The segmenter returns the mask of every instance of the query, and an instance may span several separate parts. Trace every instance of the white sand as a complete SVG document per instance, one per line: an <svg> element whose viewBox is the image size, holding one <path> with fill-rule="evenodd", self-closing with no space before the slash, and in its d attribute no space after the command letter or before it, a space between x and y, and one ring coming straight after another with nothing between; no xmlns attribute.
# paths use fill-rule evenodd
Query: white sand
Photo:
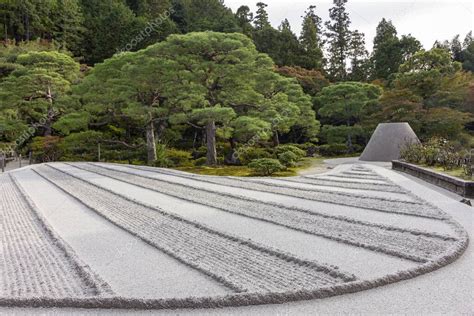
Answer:
<svg viewBox="0 0 474 316"><path fill-rule="evenodd" d="M126 243L136 239L108 222L52 186L25 170L18 174L31 196L40 206L53 227L84 261L109 282L113 289L127 296L142 297L177 297L180 287L187 294L207 292L217 294L222 293L223 288L194 270L180 275L180 281L173 285L170 277L169 289L155 288L151 285L145 285L147 279L154 281L153 269L163 271L162 267L152 263L161 260L170 260L165 266L166 272L173 276L183 269L182 265L140 241L136 243L143 249L132 253ZM62 164L54 164L54 166L123 195L151 205L157 205L163 210L200 223L218 231L225 232L256 243L291 253L297 257L339 266L344 271L355 274L359 279L366 280L377 278L397 271L416 268L419 264L411 261L301 232L187 201ZM206 310L159 311L163 314L312 314L316 311L320 313L415 313L452 312L459 313L471 311L469 303L473 300L473 252L470 246L464 255L458 260L444 268L409 280L361 292L319 300L306 301L283 304ZM177 176L171 174L157 175L149 171L139 171L133 168L134 173L181 184L198 186L208 191L262 200L269 205L276 202L284 207L296 206L330 215L345 216L377 224L397 226L406 229L416 229L438 234L448 234L454 236L458 234L446 221L370 210L278 194L225 186ZM396 182L424 199L438 205L445 211L451 214L472 233L473 229L472 209L395 173L382 168L365 165L346 165L332 170L331 174L344 174L333 178L344 181L349 177L352 182L373 182L372 178L388 177L388 180L376 180L385 183ZM33 309L10 309L0 308L0 312L32 313L45 312L54 314L69 313L119 313L138 312L121 310ZM105 259L115 252L130 254L120 257L120 264L109 271L103 268ZM412 196L391 192L386 195L414 202L418 200ZM354 192L380 197L378 193L351 189L342 191L347 193ZM138 278L146 290L137 290L133 279L127 282L127 278ZM49 207L59 203L65 208L60 212ZM153 259L149 266L138 267L149 258ZM96 237L99 231L104 233L99 243ZM114 165L112 167L129 171L132 169ZM315 186L303 184L304 188L315 188ZM210 286L199 292L199 288L205 285ZM371 169L381 176L375 177ZM202 284L194 287L196 280ZM118 244L118 248L109 251Z"/></svg>
<svg viewBox="0 0 474 316"><path fill-rule="evenodd" d="M206 295L217 295L231 292L225 288L214 282L207 277L173 259L107 221L83 205L37 175L29 170L14 173L28 191L52 226L88 265L106 280L118 295L137 297L180 297Z"/></svg>

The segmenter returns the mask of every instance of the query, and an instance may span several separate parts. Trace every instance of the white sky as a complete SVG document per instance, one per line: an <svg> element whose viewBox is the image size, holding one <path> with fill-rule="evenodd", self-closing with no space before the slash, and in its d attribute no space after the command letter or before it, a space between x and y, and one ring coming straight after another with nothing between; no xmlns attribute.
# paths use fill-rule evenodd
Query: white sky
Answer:
<svg viewBox="0 0 474 316"><path fill-rule="evenodd" d="M420 41L425 48L431 48L435 40L451 39L457 34L461 34L461 41L469 31L473 29L474 21L474 1L455 1L399 0L395 1L387 0L349 0L346 6L350 16L352 30L357 29L365 34L367 50L372 51L372 41L375 35L375 29L379 21L384 17L392 21L396 28L399 36L410 33ZM329 20L328 11L332 4L331 0L312 1L308 0L262 0L258 1L244 0L225 0L224 4L234 11L242 5L247 5L254 13L256 9L256 3L261 1L268 4L267 10L269 14L270 21L274 27L278 26L284 18L288 18L294 32L299 35L302 21L301 17L310 5L316 5L316 13L325 21Z"/></svg>

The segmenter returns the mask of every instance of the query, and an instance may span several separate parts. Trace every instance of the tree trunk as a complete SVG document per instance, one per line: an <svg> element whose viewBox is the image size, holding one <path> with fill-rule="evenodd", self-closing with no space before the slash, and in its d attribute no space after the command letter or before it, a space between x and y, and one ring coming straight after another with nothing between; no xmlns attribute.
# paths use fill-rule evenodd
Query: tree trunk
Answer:
<svg viewBox="0 0 474 316"><path fill-rule="evenodd" d="M348 137L348 153L352 153L353 151L353 147L352 136L349 132Z"/></svg>
<svg viewBox="0 0 474 316"><path fill-rule="evenodd" d="M235 154L235 149L236 147L235 140L232 136L229 140L230 148L231 148L231 152L230 153L226 159L226 163L235 164L237 164L237 158Z"/></svg>
<svg viewBox="0 0 474 316"><path fill-rule="evenodd" d="M44 121L44 131L43 136L51 136L52 134L52 122L55 115L53 105L53 99L51 89L52 88L48 87L46 93L46 99L49 104L47 115Z"/></svg>
<svg viewBox="0 0 474 316"><path fill-rule="evenodd" d="M278 132L276 129L273 134L273 146L276 147L280 145L279 136Z"/></svg>
<svg viewBox="0 0 474 316"><path fill-rule="evenodd" d="M206 154L207 161L207 165L216 165L217 163L216 142L216 131L215 122L211 121L207 123L206 128L206 135L207 155Z"/></svg>
<svg viewBox="0 0 474 316"><path fill-rule="evenodd" d="M148 164L150 164L157 160L156 148L155 135L154 128L154 124L152 120L149 120L151 121L147 124L146 131L147 152L147 160Z"/></svg>

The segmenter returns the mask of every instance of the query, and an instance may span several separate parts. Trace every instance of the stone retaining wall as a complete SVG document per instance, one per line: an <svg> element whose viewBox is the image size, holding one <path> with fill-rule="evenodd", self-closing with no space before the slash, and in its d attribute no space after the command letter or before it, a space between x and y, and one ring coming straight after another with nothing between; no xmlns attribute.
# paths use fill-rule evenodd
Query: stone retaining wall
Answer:
<svg viewBox="0 0 474 316"><path fill-rule="evenodd" d="M392 169L404 172L450 191L454 192L464 197L469 198L474 198L474 181L467 181L460 179L447 175L439 173L435 171L412 164L397 160L393 160L392 163Z"/></svg>

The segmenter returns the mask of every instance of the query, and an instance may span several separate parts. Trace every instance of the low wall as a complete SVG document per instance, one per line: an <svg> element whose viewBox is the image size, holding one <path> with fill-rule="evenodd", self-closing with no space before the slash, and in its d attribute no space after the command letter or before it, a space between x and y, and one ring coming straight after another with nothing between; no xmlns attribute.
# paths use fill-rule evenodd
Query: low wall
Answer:
<svg viewBox="0 0 474 316"><path fill-rule="evenodd" d="M392 163L392 169L394 170L401 171L421 179L445 189L456 193L464 197L469 198L474 198L474 181L467 181L460 179L447 175L439 173L435 171L412 164L397 160L393 160Z"/></svg>

